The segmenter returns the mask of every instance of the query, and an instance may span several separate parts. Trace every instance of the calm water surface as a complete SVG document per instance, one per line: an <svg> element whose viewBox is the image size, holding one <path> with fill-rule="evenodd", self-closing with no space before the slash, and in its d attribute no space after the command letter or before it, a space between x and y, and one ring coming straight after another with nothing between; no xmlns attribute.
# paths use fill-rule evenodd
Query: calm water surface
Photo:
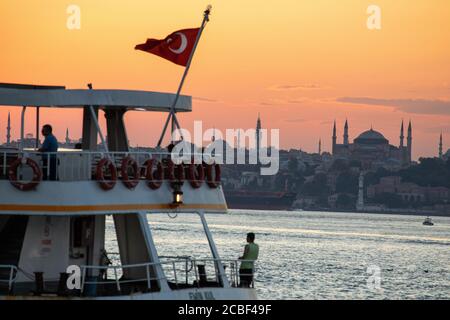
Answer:
<svg viewBox="0 0 450 320"><path fill-rule="evenodd" d="M450 299L450 217L433 217L434 226L428 227L422 225L424 217L415 216L348 213L251 211L231 210L229 215L207 215L207 220L220 254L223 259L234 259L243 253L246 232L256 232L256 242L260 247L256 285L259 298L266 299ZM165 215L148 215L149 223L154 236L159 255L187 255L199 258L210 257L208 244L198 216L185 214L173 219ZM109 220L108 251L117 251L113 238L113 223ZM372 270L379 270L380 287L367 285L375 284Z"/></svg>

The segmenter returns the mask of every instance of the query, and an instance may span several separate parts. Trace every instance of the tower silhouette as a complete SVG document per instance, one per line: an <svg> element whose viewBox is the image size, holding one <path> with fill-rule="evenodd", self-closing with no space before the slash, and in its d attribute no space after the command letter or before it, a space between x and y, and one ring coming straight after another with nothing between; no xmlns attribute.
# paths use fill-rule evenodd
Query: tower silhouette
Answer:
<svg viewBox="0 0 450 320"><path fill-rule="evenodd" d="M10 116L10 112L8 112L8 119L7 124L6 141L7 145L10 145L11 141L11 127L10 123L11 125Z"/></svg>
<svg viewBox="0 0 450 320"><path fill-rule="evenodd" d="M257 155L256 153L257 161L258 163L259 161L259 154L261 139L261 122L260 115L258 112L258 116L256 126L256 149Z"/></svg>
<svg viewBox="0 0 450 320"><path fill-rule="evenodd" d="M336 132L336 120L334 120L333 132L332 139L332 154L335 154L336 150L337 137Z"/></svg>
<svg viewBox="0 0 450 320"><path fill-rule="evenodd" d="M404 147L404 128L403 119L401 123L400 136L400 141L399 145L401 148Z"/></svg>
<svg viewBox="0 0 450 320"><path fill-rule="evenodd" d="M412 158L412 130L411 119L409 122L407 136L407 146L408 162L410 162Z"/></svg>
<svg viewBox="0 0 450 320"><path fill-rule="evenodd" d="M347 119L346 119L344 127L343 144L346 145L350 144L349 143L348 126L348 124Z"/></svg>

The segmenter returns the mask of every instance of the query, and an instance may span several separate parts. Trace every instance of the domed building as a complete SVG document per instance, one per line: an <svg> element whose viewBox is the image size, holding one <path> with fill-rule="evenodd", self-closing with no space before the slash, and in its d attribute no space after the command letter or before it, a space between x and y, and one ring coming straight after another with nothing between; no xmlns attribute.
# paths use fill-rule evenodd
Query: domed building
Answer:
<svg viewBox="0 0 450 320"><path fill-rule="evenodd" d="M412 139L412 131L411 122L409 122L406 147L404 144L404 129L402 121L400 132L400 139L399 146L389 145L389 140L385 138L383 134L371 128L371 129L363 132L353 140L353 143L349 143L348 128L348 123L346 120L344 127L343 144L337 144L336 126L336 122L334 123L332 141L332 152L334 157L360 161L363 167L367 169L380 166L392 168L403 167L411 163Z"/></svg>

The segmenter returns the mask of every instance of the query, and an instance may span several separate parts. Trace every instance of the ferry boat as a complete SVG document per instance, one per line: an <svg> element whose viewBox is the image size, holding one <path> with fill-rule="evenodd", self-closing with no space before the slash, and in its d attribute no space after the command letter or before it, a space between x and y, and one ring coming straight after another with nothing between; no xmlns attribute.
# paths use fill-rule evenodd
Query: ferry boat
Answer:
<svg viewBox="0 0 450 320"><path fill-rule="evenodd" d="M171 112L175 95L158 92L119 90L70 90L63 87L4 84L0 86L0 106L21 107L21 142L24 142L25 114L31 108L35 108L37 131L40 127L39 108L82 108L82 145L77 149L40 153L37 148L39 139L36 135L36 148L27 148L21 143L18 148L4 148L0 153L0 299L109 299L132 300L189 299L256 299L255 287L242 287L239 282L239 260L221 259L205 218L206 214L223 214L228 211L221 183L218 165L173 164L168 153L130 152L123 116L128 112ZM208 257L163 257L159 255L152 233L152 217L157 214L198 215L211 253ZM120 262L113 265L107 263L105 245L105 222L108 215L113 220L116 232ZM175 112L189 112L192 108L190 96L180 96L175 107ZM105 113L107 136L102 133L98 119L99 109ZM103 147L98 151L98 136Z"/></svg>

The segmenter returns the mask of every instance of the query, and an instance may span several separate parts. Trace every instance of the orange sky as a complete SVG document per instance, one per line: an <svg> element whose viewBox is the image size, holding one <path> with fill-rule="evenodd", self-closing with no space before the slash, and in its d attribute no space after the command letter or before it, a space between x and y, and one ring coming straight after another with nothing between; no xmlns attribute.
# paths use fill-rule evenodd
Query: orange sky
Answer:
<svg viewBox="0 0 450 320"><path fill-rule="evenodd" d="M439 132L444 131L444 150L450 148L450 2L446 0L309 0L273 0L257 1L218 0L210 2L213 6L212 15L199 46L183 93L194 96L192 114L180 115L181 124L190 129L194 120L204 120L204 127L231 128L255 127L257 112L261 113L263 127L280 129L281 146L316 151L318 138L322 138L323 150L330 150L332 120L337 119L340 143L344 119L349 119L351 139L371 126L380 131L393 143L397 145L401 119L413 120L413 157L436 155ZM134 46L150 37L161 38L178 29L198 26L202 18L202 12L209 2L195 0L150 1L94 0L2 0L0 4L2 47L0 53L1 82L65 85L70 88L82 88L91 81L95 88L119 88L174 92L184 69L156 56L133 50ZM163 114L134 112L126 116L131 144L154 145L162 125ZM80 138L81 111L62 111L44 110L41 121L54 123L58 139L62 140L67 126L73 138ZM382 30L368 30L366 9L371 4L379 5L382 11ZM81 30L66 29L67 8L71 3L81 7ZM19 109L5 107L0 110L0 128L6 127L7 110L12 111L13 139L19 135ZM34 132L31 110L26 132ZM0 129L0 142L6 140Z"/></svg>

